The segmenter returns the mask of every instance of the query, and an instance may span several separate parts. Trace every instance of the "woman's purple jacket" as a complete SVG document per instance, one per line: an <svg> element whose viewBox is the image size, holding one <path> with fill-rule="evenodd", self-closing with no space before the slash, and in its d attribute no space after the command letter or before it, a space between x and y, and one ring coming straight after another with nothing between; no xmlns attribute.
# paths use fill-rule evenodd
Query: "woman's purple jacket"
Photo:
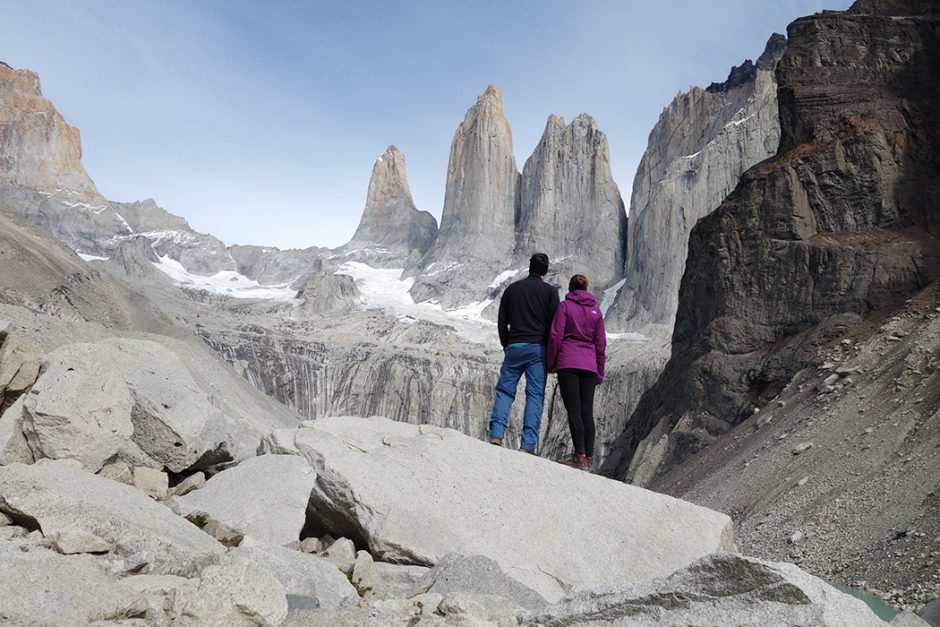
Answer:
<svg viewBox="0 0 940 627"><path fill-rule="evenodd" d="M595 372L599 383L604 380L606 353L606 333L602 314L593 295L586 290L576 290L568 293L557 309L550 330L547 351L547 366L550 371L567 368L578 369Z"/></svg>

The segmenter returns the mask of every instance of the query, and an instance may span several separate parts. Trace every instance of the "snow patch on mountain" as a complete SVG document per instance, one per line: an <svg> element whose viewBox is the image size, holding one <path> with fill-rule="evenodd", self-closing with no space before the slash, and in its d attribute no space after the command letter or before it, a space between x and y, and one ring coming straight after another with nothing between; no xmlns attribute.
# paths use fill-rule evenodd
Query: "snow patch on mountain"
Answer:
<svg viewBox="0 0 940 627"><path fill-rule="evenodd" d="M291 301L297 299L297 290L289 287L289 283L270 285L263 285L234 271L222 271L210 276L199 275L188 272L181 263L166 256L159 256L159 262L153 262L154 266L169 277L180 286L203 290L211 293L229 296L234 298Z"/></svg>

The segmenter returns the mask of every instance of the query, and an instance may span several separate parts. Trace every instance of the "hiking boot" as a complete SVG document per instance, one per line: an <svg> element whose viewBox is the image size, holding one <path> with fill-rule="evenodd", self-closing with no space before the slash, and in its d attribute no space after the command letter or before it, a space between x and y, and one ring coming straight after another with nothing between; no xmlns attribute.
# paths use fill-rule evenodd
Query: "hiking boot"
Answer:
<svg viewBox="0 0 940 627"><path fill-rule="evenodd" d="M521 452L525 453L530 455L537 456L537 453L533 450L526 449L520 447L518 450Z"/></svg>
<svg viewBox="0 0 940 627"><path fill-rule="evenodd" d="M580 456L576 455L573 455L569 458L558 462L563 465L577 469L581 469L581 463Z"/></svg>
<svg viewBox="0 0 940 627"><path fill-rule="evenodd" d="M579 456L579 463L578 468L583 471L591 473L593 472L594 461L592 457L584 456Z"/></svg>
<svg viewBox="0 0 940 627"><path fill-rule="evenodd" d="M488 436L487 441L491 444L499 446L502 446L502 438L497 438L493 436Z"/></svg>

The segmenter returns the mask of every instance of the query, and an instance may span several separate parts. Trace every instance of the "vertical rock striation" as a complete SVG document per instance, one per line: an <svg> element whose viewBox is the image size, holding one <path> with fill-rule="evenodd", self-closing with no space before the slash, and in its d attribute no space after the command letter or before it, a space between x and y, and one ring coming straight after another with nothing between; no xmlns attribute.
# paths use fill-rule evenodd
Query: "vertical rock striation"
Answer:
<svg viewBox="0 0 940 627"><path fill-rule="evenodd" d="M486 296L485 286L500 272L505 269L512 258L515 239L515 219L518 200L518 173L513 153L511 128L503 113L501 91L491 84L467 112L452 141L440 230L435 244L420 262L408 271L418 275L411 292L416 301L437 300L446 308L481 300Z"/></svg>
<svg viewBox="0 0 940 627"><path fill-rule="evenodd" d="M681 284L671 359L659 381L643 396L604 472L622 478L642 463L660 472L704 447L775 396L800 369L817 362L818 346L839 336L845 326L879 310L886 312L940 275L940 88L940 8L933 2L897 2L860 0L848 12L827 12L796 20L789 28L789 48L777 67L782 142L777 155L747 171L736 189L715 212L700 221L691 234L687 267ZM638 459L638 449L657 450L657 459ZM663 443L650 447L651 437Z"/></svg>
<svg viewBox="0 0 940 627"><path fill-rule="evenodd" d="M732 69L725 83L714 83L705 89L695 87L678 95L663 112L649 136L648 147L642 158L634 181L631 204L626 281L609 313L608 319L613 327L632 328L660 325L671 331L678 303L679 285L685 266L689 233L698 220L715 209L732 190L745 170L775 153L779 142L779 128L774 68L786 48L786 38L775 33L755 65L750 60Z"/></svg>
<svg viewBox="0 0 940 627"><path fill-rule="evenodd" d="M346 253L378 267L400 267L413 255L415 261L425 254L434 243L437 232L437 222L431 214L417 209L413 200L408 183L404 155L394 146L390 146L374 165L365 206L360 223L351 241L342 248Z"/></svg>
<svg viewBox="0 0 940 627"><path fill-rule="evenodd" d="M627 221L622 198L610 170L609 150L606 136L589 115L581 114L567 126L562 118L553 115L549 116L542 138L523 168L514 267L524 267L533 252L544 251L553 259L563 259L563 268L589 275L593 285L604 286L617 282L623 275Z"/></svg>

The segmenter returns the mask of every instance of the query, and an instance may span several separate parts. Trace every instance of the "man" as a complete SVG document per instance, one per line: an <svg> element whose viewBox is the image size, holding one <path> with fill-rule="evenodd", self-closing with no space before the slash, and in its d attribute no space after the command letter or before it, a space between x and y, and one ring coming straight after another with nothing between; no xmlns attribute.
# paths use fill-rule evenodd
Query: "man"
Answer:
<svg viewBox="0 0 940 627"><path fill-rule="evenodd" d="M546 346L552 320L559 303L558 291L542 280L548 271L549 259L544 253L535 253L530 259L529 276L510 285L501 297L498 318L499 339L504 349L504 359L496 388L496 395L489 426L489 443L501 445L519 380L524 371L526 380L526 397L520 450L535 455L543 409L546 380Z"/></svg>

